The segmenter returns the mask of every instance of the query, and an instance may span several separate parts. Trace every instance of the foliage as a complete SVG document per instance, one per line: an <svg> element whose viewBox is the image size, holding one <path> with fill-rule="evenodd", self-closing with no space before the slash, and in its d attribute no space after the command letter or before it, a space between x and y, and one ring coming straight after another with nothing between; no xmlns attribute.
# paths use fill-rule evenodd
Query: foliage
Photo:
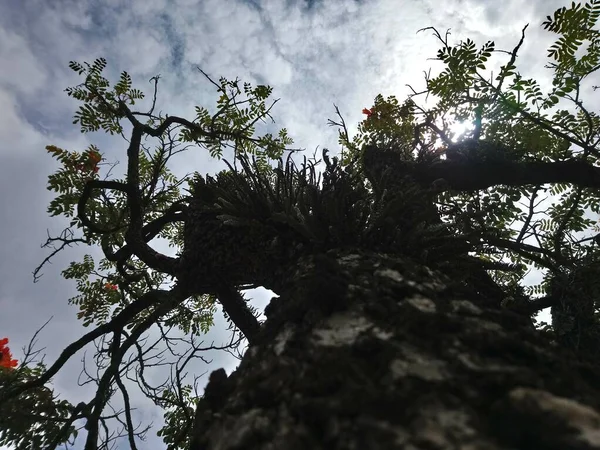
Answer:
<svg viewBox="0 0 600 450"><path fill-rule="evenodd" d="M351 140L343 119L338 123L329 119L329 125L340 127L338 141L342 147L341 164L345 166L356 164L362 148L366 145L372 145L382 148L395 148L404 153L407 159L412 157L412 145L415 133L414 103L410 98L401 105L394 95L384 99L382 95L377 95L372 108L363 110L363 114L367 114L367 118L358 124L358 132ZM359 162L357 167L361 167Z"/></svg>
<svg viewBox="0 0 600 450"><path fill-rule="evenodd" d="M377 98L373 107L363 111L367 116L359 126L357 135L350 141L345 125L330 122L341 127L340 142L349 151L342 163L349 165L364 143L375 137L371 128L382 125L392 135L378 141L379 146L396 139L406 144L412 128L415 136L405 154L429 154L436 157L452 142L452 126L457 123L471 123L471 129L459 139L480 139L508 147L517 158L547 162L580 159L596 165L600 154L596 148L600 138L600 117L588 107L589 100L583 92L590 92L589 78L600 66L598 19L600 15L600 1L592 1L561 8L543 22L543 27L559 36L547 51L552 61L547 67L553 71L552 86L545 90L537 80L524 78L517 69L517 58L524 36L511 52L496 49L495 42L487 41L479 48L470 38L453 46L437 30L430 28L442 46L436 55L442 66L437 76L426 75L427 90L413 93L405 102L402 115L396 98ZM526 263L534 268L543 270L560 265L575 265L584 255L598 254L598 246L593 244L594 215L600 214L600 195L598 191L559 184L552 186L498 186L472 193L443 192L438 198L438 206L444 217L457 223L459 233L469 233L489 242L475 249L481 258L493 261L508 260L519 265ZM510 274L495 272L494 276L499 281L515 283L523 278L525 271L517 271ZM530 294L547 294L554 272L550 270L541 285L529 289ZM494 75L488 68L496 56L508 53L508 61L501 64L500 71ZM418 97L424 93L436 101L432 109L418 105ZM517 243L511 248L502 248L499 238ZM524 252L518 247L530 244Z"/></svg>
<svg viewBox="0 0 600 450"><path fill-rule="evenodd" d="M147 268L139 259L131 259L127 264L128 270L142 275L133 281L125 276L108 256L125 245L125 235L130 222L126 191L115 189L109 195L105 189L93 189L87 200L86 212L97 226L110 232L98 234L82 224L79 211L82 192L89 183L99 179L99 163L104 159L96 146L92 145L84 152L72 152L50 145L46 150L63 165L56 173L49 176L48 189L58 194L47 209L51 216L63 215L72 218L70 225L59 238L50 238L46 245L58 241L63 244L35 270L34 276L55 253L74 243L83 243L90 246L100 244L107 257L97 265L91 255L85 255L82 262L73 262L62 272L63 278L76 280L79 293L68 301L79 307L78 317L85 326L106 324L145 293L165 283L165 274ZM272 93L271 87L243 85L244 99L238 82L221 78L217 86L220 94L216 113L210 115L205 107L196 107L197 117L189 126L169 126L158 136L159 144L153 152L144 146L139 155L139 178L144 210L144 221L151 222L161 218L172 205L186 201L179 187L185 180L178 181L167 168L167 161L181 144L193 142L206 148L213 157L220 158L224 149L230 147L237 153L249 152L256 156L263 171L268 165L268 159L280 156L286 146L292 142L283 128L276 137L269 133L254 138L256 123L269 117L272 106L265 103ZM71 69L86 77L83 84L65 89L67 94L82 102L74 118L74 123L80 125L83 133L102 129L110 134L123 134L122 121L136 115L147 118L146 126L162 127L167 117L153 115L158 77L153 78L155 91L152 108L148 113L131 112L126 108L145 96L140 90L132 88L132 80L129 74L122 72L119 80L111 89L110 82L101 75L108 63L101 57L91 64L70 62ZM187 334L207 333L213 323L213 316L216 309L214 297L209 294L190 297L163 316L160 322L167 327L175 327ZM157 235L169 240L171 246L182 246L182 225L168 222ZM149 317L151 310L143 310L125 325L131 330ZM27 435L24 427L34 428L35 422L22 422L18 432L9 435L8 440ZM171 419L181 413L179 404L178 409L167 413L167 426L163 431L164 436L169 436ZM163 387L163 395L177 395L180 386L173 391ZM23 378L12 380L17 386L28 381ZM77 230L81 230L82 238L72 238ZM111 185L126 184L126 177ZM74 431L63 436L65 441ZM48 436L57 435L49 429ZM158 191L160 185L166 188Z"/></svg>
<svg viewBox="0 0 600 450"><path fill-rule="evenodd" d="M291 141L285 129L280 130L278 139L268 133L252 141L256 123L269 115L270 108L265 105L273 90L269 87L263 86L252 87L249 83L243 83L244 99L237 99L241 92L238 80L231 81L221 78L217 88L220 93L217 112L211 116L206 108L196 107L198 129L183 128L174 140L166 130L160 144L152 155L148 150L140 154L140 181L143 191L146 221L152 221L163 215L168 207L183 200L179 188L183 181L178 181L165 165L173 152L171 147L179 142L195 141L208 149L213 157L221 157L223 149L232 145L229 138L235 136L233 144L236 152L247 152L257 155L260 164L264 166L268 158L276 158ZM51 203L47 211L53 216L63 214L68 217L74 217L69 226L81 229L84 235L83 242L90 246L101 243L103 248L122 247L125 241L124 234L128 224L127 199L125 192L114 190L112 198L96 189L87 203L87 210L102 228L116 230L108 235L100 236L82 225L75 212L83 187L89 180L97 178L97 173L90 174L82 171L73 171L73 167L85 162L88 154L100 155L99 149L92 145L86 153L69 152L51 145L47 150L65 166L49 177L48 189L60 193ZM82 132L96 131L100 127L111 134L123 132L120 123L124 116L120 111L123 101L134 106L135 100L145 97L141 91L131 88L131 78L126 72L122 72L119 82L109 91L110 82L101 75L106 66L106 60L100 58L92 64L71 62L70 67L81 75L86 74L85 83L66 90L69 95L83 102L75 116L75 123L81 123ZM78 317L84 320L84 325L103 323L120 312L130 301L125 294L135 298L152 287L159 286L165 279L164 274L155 273L132 284L116 274L104 276L94 271L94 263L91 255L86 255L83 263L74 263L61 274L68 279L76 279L80 294L69 301L81 308ZM183 246L181 225L171 224L162 230L158 236L169 240L171 246ZM198 310L197 302L182 308L179 325L184 329L203 327L189 312ZM147 114L149 124L160 126L165 118L153 116L151 112ZM124 288L125 292L107 292L104 286L107 282ZM100 264L102 270L114 269L116 265L105 258ZM131 270L144 271L141 261L131 261ZM201 139L197 129L210 130L209 139ZM169 186L160 192L154 192L159 183ZM99 276L94 282L88 281L91 274ZM124 179L116 182L124 183Z"/></svg>
<svg viewBox="0 0 600 450"><path fill-rule="evenodd" d="M163 437L164 442L172 448L188 448L190 437L189 432L182 435L182 431L189 431L195 411L195 407L199 399L197 395L192 395L192 389L190 385L185 385L178 393L168 390L164 390L161 400L165 409L164 417L165 425L157 433L158 436Z"/></svg>
<svg viewBox="0 0 600 450"><path fill-rule="evenodd" d="M78 433L77 428L70 419L73 407L67 400L59 400L51 388L40 386L30 390L25 395L0 403L0 446L9 445L16 450L23 450L49 448L53 448L62 443L68 441L72 444ZM10 370L0 368L0 391L13 385L37 379L45 371L46 367L42 362L36 362L29 359L27 354L25 359L18 368ZM43 420L46 418L52 418L52 420Z"/></svg>
<svg viewBox="0 0 600 450"><path fill-rule="evenodd" d="M305 160L299 167L288 157L286 161L281 160L271 176L259 172L256 161L252 163L245 157L240 157L243 172L221 172L216 178L196 179L193 185L194 195L204 203L206 209L215 209L218 218L228 225L238 227L260 224L265 228L276 227L278 240L287 240L289 248L298 245L323 253L330 249L352 247L412 256L417 260L437 264L455 256L457 239L445 233L445 226L430 224L422 204L427 200L419 189L410 186L394 199L390 188L383 194L366 188L358 175L344 171L337 157L330 159L324 149L323 158L325 169L318 175L315 160ZM451 243L442 241L442 234L447 235ZM424 246L424 239L437 238L430 241ZM427 256L435 254L435 259Z"/></svg>
<svg viewBox="0 0 600 450"><path fill-rule="evenodd" d="M101 75L107 64L106 58L98 58L91 65L86 62L82 64L73 61L69 62L69 67L80 75L85 75L85 84L72 87L66 89L67 94L84 103L75 114L73 124L80 124L82 133L97 131L101 128L110 134L121 133L123 129L119 120L123 117L123 113L114 113L119 110L119 102L126 102L130 105L135 105L135 100L144 98L144 94L140 90L131 88L132 82L130 75L126 72L122 72L119 81L111 91L106 90L110 85L109 81Z"/></svg>

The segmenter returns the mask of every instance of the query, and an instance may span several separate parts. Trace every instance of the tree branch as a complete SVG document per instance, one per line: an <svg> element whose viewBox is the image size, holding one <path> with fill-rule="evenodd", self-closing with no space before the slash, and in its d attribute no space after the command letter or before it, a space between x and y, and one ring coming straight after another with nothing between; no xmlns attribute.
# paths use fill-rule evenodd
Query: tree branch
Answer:
<svg viewBox="0 0 600 450"><path fill-rule="evenodd" d="M579 187L592 188L600 188L600 168L584 162L572 159L567 161L555 162L537 162L487 161L440 161L430 165L417 164L412 162L401 162L419 182L429 185L439 179L444 179L447 183L446 190L476 191L498 185L520 186L531 185L541 185L547 183L570 183Z"/></svg>
<svg viewBox="0 0 600 450"><path fill-rule="evenodd" d="M257 320L248 307L241 293L235 288L231 286L222 286L217 289L216 294L224 310L234 323L244 335L251 346L256 341L256 337L260 330L260 325Z"/></svg>
<svg viewBox="0 0 600 450"><path fill-rule="evenodd" d="M158 304L173 303L177 304L186 299L190 294L179 286L175 286L172 290L168 291L162 290L153 290L146 293L133 303L124 308L120 313L109 322L99 326L65 348L52 366L36 379L17 386L13 389L8 389L0 395L0 403L15 397L32 388L41 387L53 377L76 352L95 339L105 334L123 329L127 323L142 311L153 305Z"/></svg>

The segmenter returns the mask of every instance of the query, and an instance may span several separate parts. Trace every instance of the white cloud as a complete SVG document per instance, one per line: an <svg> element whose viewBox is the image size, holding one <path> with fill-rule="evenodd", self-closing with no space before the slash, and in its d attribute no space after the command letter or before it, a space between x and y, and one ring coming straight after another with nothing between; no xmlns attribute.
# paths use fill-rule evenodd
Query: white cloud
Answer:
<svg viewBox="0 0 600 450"><path fill-rule="evenodd" d="M148 74L155 70L162 58L166 57L168 53L168 44L164 42L160 42L151 30L132 29L127 27L119 36L115 46L117 50L115 54L118 58L118 64L126 68L127 71L133 74ZM131 42L132 45L119 46L118 43Z"/></svg>
<svg viewBox="0 0 600 450"><path fill-rule="evenodd" d="M3 107L0 113L0 133L3 143L0 149L0 157L8 157L25 159L29 159L36 154L42 155L40 148L43 148L43 139L34 127L24 121L20 113L16 97L5 90L0 88L0 103Z"/></svg>
<svg viewBox="0 0 600 450"><path fill-rule="evenodd" d="M3 62L3 68L0 72L0 83L17 91L21 95L25 95L29 92L38 90L45 82L48 76L44 68L35 57L24 38L16 33L6 29L0 28L0 57Z"/></svg>

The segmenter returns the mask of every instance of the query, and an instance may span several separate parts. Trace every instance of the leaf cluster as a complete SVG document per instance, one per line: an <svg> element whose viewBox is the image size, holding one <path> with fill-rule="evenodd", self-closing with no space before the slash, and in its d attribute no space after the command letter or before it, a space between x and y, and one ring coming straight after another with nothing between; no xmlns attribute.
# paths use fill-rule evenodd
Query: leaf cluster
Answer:
<svg viewBox="0 0 600 450"><path fill-rule="evenodd" d="M340 144L348 150L341 163L344 167L361 171L360 156L381 125L389 134L383 139L374 139L375 147L386 149L385 142L393 142L391 148L408 161L413 154L420 160L434 163L444 156L445 150L455 145L452 128L455 124L471 125L458 141L487 143L490 151L502 146L512 161L540 161L550 163L560 161L581 160L598 165L600 134L598 115L588 107L589 99L582 95L584 82L600 68L598 57L598 22L600 3L595 0L582 4L575 4L559 9L541 25L559 37L547 52L552 61L547 67L553 71L553 86L545 90L536 79L522 77L518 68L518 53L524 41L526 26L519 42L511 51L498 50L494 42L488 41L479 47L470 38L454 45L434 28L429 28L441 45L436 58L442 65L441 71L433 77L430 72L425 74L426 90L418 91L409 86L413 93L405 102L404 114L389 114L399 106L397 99L377 97L372 108L363 110L367 117L359 126L357 135L351 139L343 120L329 123L340 128ZM600 205L600 197L597 190L558 184L551 186L497 186L471 193L444 191L437 196L436 202L440 213L450 228L469 238L479 258L493 264L508 261L520 269L507 272L498 269L491 272L494 278L506 286L521 282L527 267L548 271L541 285L526 289L529 295L548 294L548 284L559 267L569 267L586 257L598 257L598 230L593 231ZM496 62L501 55L506 55L497 75L488 70L488 65ZM417 100L424 95L433 100L433 106L421 106ZM485 153L482 160L490 160Z"/></svg>
<svg viewBox="0 0 600 450"><path fill-rule="evenodd" d="M68 401L58 399L53 390L44 386L27 391L28 394L0 403L0 445L9 445L16 450L23 450L51 448L68 442L72 445L78 433L72 417L73 407ZM43 373L46 367L42 362L32 366L21 366L17 369L11 370L0 370L0 391L10 389L14 386L36 379Z"/></svg>
<svg viewBox="0 0 600 450"><path fill-rule="evenodd" d="M123 129L119 121L124 117L120 106L122 102L133 106L136 100L145 98L143 92L137 89L133 89L131 77L126 71L122 72L119 80L112 89L108 90L110 82L101 75L107 65L106 59L98 58L91 64L84 62L83 64L73 61L69 62L69 67L80 75L85 75L85 82L74 87L70 87L65 90L69 96L83 102L74 116L73 124L80 124L82 133L93 131L97 131L101 128L109 134L122 133Z"/></svg>
<svg viewBox="0 0 600 450"><path fill-rule="evenodd" d="M270 173L269 158L281 156L286 146L292 143L285 129L255 137L257 123L269 117L274 102L268 107L267 101L272 92L271 87L243 84L243 94L238 82L221 79L217 86L220 96L215 114L208 116L205 108L197 107L198 118L193 123L174 116L164 117L153 114L159 76L153 78L155 90L152 107L148 112L134 112L128 108L145 95L139 90L133 89L131 77L125 72L111 89L110 82L101 75L107 64L101 57L92 64L71 62L70 68L84 76L86 82L66 90L68 95L84 103L75 114L75 123L80 123L82 132L103 130L111 134L123 132L122 120L128 120L146 134L160 140L154 153L141 142L137 157L135 178L139 189L143 222L142 237L147 240L157 236L169 239L170 245L183 246L183 229L181 221L172 214L182 210L187 198L180 195L179 187L185 180L177 180L165 165L183 143L193 142L207 148L213 156L220 157L224 148L233 148L236 154L247 152L255 155L263 172ZM60 237L48 239L46 246L59 242L60 246L37 268L35 274L55 254L70 245L80 243L88 245L100 244L106 257L97 266L91 255L85 255L82 262L73 262L61 273L65 278L76 280L79 294L68 301L79 307L78 318L82 319L84 326L97 325L88 335L93 335L98 329L110 324L164 282L166 274L150 269L127 250L126 235L131 226L130 191L128 179L108 181L98 180L96 163L102 159L98 148L92 145L84 153L72 152L50 145L46 149L63 165L56 173L49 176L48 189L58 193L47 210L54 216L64 215L73 219ZM214 295L190 295L164 311L157 323L160 329L176 327L187 334L207 333L212 325L216 306ZM134 334L147 326L146 322L157 314L153 308L143 308L122 327ZM17 433L9 436L7 442L16 441L18 433L27 436L26 428L31 431L46 421L38 417ZM171 392L179 397L185 389L179 381ZM140 387L147 395L151 395L141 373ZM143 372L145 353L140 353L138 360ZM83 233L82 238L74 238L73 226ZM76 431L63 429L66 440ZM172 415L181 414L180 401ZM105 394L110 398L115 390L109 387ZM34 391L28 388L17 401ZM164 429L165 436L171 431L168 424ZM144 125L136 117L146 117ZM47 378L47 371L37 377Z"/></svg>

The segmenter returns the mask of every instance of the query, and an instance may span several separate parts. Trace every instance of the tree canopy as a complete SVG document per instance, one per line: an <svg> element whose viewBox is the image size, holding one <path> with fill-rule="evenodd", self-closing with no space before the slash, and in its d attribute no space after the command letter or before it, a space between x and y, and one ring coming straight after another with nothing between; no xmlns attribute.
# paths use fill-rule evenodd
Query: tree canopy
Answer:
<svg viewBox="0 0 600 450"><path fill-rule="evenodd" d="M186 365L205 350L196 339L211 328L218 301L234 328L231 342L219 348L238 349L245 337L251 345L261 339L257 314L238 291L262 285L276 289L276 262L299 252L319 252L332 248L353 247L406 255L425 265L457 274L469 267L472 279L494 301L529 317L550 306L553 324L540 324L539 333L585 357L596 357L600 333L597 316L599 296L600 119L593 109L593 76L600 67L600 0L558 8L541 26L557 38L547 51L553 86L520 76L517 56L524 42L527 26L512 50L499 50L491 40L479 46L469 39L454 44L435 28L425 28L441 45L436 57L443 69L437 74L426 73L424 89L414 89L404 101L378 95L352 137L339 109L329 124L339 128L340 156L294 162L296 153L286 130L259 133L261 123L272 118L272 87L222 79L215 81L200 71L219 93L216 108L197 107L193 120L154 112L160 77L152 78L152 107L145 113L132 109L144 95L125 71L113 86L103 75L107 60L69 64L85 81L65 92L82 103L72 121L85 133L100 130L122 136L127 144L127 172L124 179L101 179L102 152L93 145L81 153L49 145L45 150L63 166L48 178L48 189L58 194L48 207L49 215L71 217L70 227L44 244L53 251L34 272L34 280L49 259L73 243L101 247L105 258L96 263L90 254L66 267L61 276L76 281L79 294L69 300L89 332L68 346L49 367L32 345L16 367L3 339L0 357L0 443L21 449L52 448L73 440L83 427L87 432L85 450L124 435L133 449L147 430L135 427L125 380L130 372L142 392L164 410L165 424L158 432L169 448L187 448L197 396L192 382L184 377ZM96 346L97 375L83 373L98 386L94 399L74 405L57 397L50 382L77 351L92 343ZM219 159L227 147L235 152L227 170L206 178L197 172L179 181L166 167L170 158L195 144ZM144 378L145 366L152 367L152 351L162 341L170 343L175 331L189 336L187 352L175 355L171 379L156 387ZM163 255L147 244L157 236L182 249L176 258ZM531 270L543 270L542 283L524 287L523 278ZM116 415L106 408L118 392L125 407ZM241 241L261 258L244 258L235 252ZM142 337L151 327L158 327L161 338L150 344ZM452 131L456 123L468 124L467 131L458 137ZM205 264L204 278L188 270ZM177 282L169 289L162 288L169 278ZM119 425L123 428L113 435L107 431ZM228 271L211 271L211 263ZM151 150L146 136L158 144ZM497 74L489 69L500 64Z"/></svg>

